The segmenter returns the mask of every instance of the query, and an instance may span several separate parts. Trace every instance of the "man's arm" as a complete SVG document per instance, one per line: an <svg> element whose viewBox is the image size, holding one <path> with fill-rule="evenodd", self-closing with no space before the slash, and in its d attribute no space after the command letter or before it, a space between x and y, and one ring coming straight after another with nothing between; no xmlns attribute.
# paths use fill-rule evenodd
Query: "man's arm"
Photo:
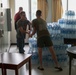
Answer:
<svg viewBox="0 0 76 75"><path fill-rule="evenodd" d="M29 31L25 31L21 26L19 29L21 33L25 33L29 34Z"/></svg>
<svg viewBox="0 0 76 75"><path fill-rule="evenodd" d="M36 33L36 29L37 28L33 27L33 30L32 33L28 36L31 37Z"/></svg>
<svg viewBox="0 0 76 75"><path fill-rule="evenodd" d="M31 30L32 23L29 21L28 22L28 30Z"/></svg>

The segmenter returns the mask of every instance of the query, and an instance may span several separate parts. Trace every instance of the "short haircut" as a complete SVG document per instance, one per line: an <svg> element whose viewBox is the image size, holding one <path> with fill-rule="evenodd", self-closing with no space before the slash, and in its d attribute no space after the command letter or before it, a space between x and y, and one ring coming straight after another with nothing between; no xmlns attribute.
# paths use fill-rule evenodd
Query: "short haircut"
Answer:
<svg viewBox="0 0 76 75"><path fill-rule="evenodd" d="M20 15L25 14L25 11L22 11L20 14Z"/></svg>
<svg viewBox="0 0 76 75"><path fill-rule="evenodd" d="M42 11L41 10L37 10L36 13L36 15L41 16Z"/></svg>
<svg viewBox="0 0 76 75"><path fill-rule="evenodd" d="M23 7L19 7L19 10L23 10Z"/></svg>

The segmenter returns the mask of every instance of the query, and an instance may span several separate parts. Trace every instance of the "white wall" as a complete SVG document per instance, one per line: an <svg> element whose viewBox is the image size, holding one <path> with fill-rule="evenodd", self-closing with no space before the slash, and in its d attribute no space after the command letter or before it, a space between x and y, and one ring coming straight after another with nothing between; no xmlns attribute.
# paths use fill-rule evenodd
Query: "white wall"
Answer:
<svg viewBox="0 0 76 75"><path fill-rule="evenodd" d="M14 20L15 8L14 2L16 1L12 0L8 0L10 1L9 5L11 9L12 13L12 25L11 38L11 43L16 43L16 32L14 26ZM51 22L51 6L52 8L51 3L52 0L47 0L48 2L48 13L47 20L45 21L50 22ZM27 44L28 41L27 40L29 39L26 39L25 43L26 42Z"/></svg>
<svg viewBox="0 0 76 75"><path fill-rule="evenodd" d="M3 29L4 33L3 32L3 37L0 38L0 50L1 48L0 52L5 52L7 50L8 51L10 47L10 31L7 30L8 25L7 24L7 17L5 9L3 12L4 14L3 21L4 19L4 24L1 26L0 24L1 29ZM10 8L9 7L9 0L2 0L0 3L4 4L3 5L2 9ZM1 10L0 9L0 11L1 11ZM1 16L0 15L0 17L1 17Z"/></svg>
<svg viewBox="0 0 76 75"><path fill-rule="evenodd" d="M14 6L15 2L14 0L9 0L9 5L11 9L11 14L12 20L11 18L12 22L11 20L12 25L11 38L11 43L16 43L16 32L14 26L14 20L15 8L15 4Z"/></svg>

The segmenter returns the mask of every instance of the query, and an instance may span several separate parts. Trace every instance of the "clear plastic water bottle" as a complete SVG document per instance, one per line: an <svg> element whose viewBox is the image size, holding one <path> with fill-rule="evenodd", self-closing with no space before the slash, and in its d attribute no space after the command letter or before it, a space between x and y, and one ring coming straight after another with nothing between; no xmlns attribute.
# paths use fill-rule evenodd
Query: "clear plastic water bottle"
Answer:
<svg viewBox="0 0 76 75"><path fill-rule="evenodd" d="M65 20L66 19L62 18L58 20L58 23L61 27L62 28L66 27L65 26Z"/></svg>

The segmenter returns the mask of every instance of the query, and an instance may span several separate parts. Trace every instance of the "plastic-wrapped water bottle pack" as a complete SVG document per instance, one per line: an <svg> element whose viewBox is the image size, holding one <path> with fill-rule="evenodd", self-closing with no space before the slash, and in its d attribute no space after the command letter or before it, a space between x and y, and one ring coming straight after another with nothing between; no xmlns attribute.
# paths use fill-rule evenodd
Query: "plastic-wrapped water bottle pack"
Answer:
<svg viewBox="0 0 76 75"><path fill-rule="evenodd" d="M65 12L65 14L68 18L69 16L69 19L73 18L75 16L75 12L73 10L69 10Z"/></svg>
<svg viewBox="0 0 76 75"><path fill-rule="evenodd" d="M50 36L52 41L54 45L60 45L64 43L63 40L63 35L61 34L54 34Z"/></svg>

